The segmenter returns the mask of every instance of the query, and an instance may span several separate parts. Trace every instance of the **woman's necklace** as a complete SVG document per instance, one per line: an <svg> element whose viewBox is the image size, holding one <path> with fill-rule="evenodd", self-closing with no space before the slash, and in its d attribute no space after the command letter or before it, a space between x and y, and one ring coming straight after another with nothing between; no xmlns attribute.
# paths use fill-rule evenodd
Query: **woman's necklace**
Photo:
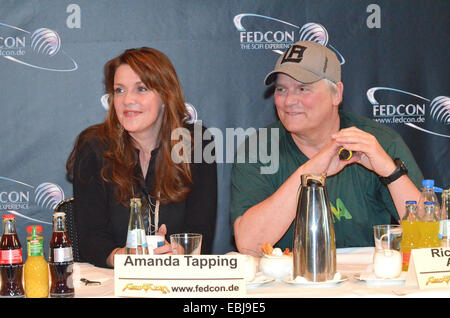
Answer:
<svg viewBox="0 0 450 318"><path fill-rule="evenodd" d="M153 204L150 194L148 194L149 206L149 232L151 232L150 229L150 227L154 227L154 231L155 235L158 231L159 227L159 213L160 201L157 199L155 204ZM154 216L154 223L153 225L151 221L152 219L152 213ZM158 192L158 199L159 197L160 193Z"/></svg>

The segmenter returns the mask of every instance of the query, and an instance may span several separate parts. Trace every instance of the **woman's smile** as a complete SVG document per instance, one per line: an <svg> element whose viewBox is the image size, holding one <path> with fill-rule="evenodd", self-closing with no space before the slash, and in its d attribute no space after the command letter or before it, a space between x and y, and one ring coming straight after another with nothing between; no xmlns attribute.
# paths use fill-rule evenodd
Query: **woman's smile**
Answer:
<svg viewBox="0 0 450 318"><path fill-rule="evenodd" d="M133 118L143 113L140 111L125 110L124 113L124 117L131 118Z"/></svg>

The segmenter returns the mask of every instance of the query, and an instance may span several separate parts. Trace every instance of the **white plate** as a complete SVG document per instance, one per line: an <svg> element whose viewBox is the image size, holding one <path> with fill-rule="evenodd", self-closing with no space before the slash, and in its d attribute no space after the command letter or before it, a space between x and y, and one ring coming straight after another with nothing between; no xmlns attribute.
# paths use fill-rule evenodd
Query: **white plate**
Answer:
<svg viewBox="0 0 450 318"><path fill-rule="evenodd" d="M402 272L402 273L398 278L390 279L384 279L376 277L374 273L368 274L358 274L354 275L354 278L360 281L364 282L369 285L387 286L394 285L402 285L404 284L406 280L407 272Z"/></svg>
<svg viewBox="0 0 450 318"><path fill-rule="evenodd" d="M255 288L260 286L274 281L275 279L272 277L266 276L260 273L258 273L253 280L246 283L246 287L249 288Z"/></svg>
<svg viewBox="0 0 450 318"><path fill-rule="evenodd" d="M340 279L321 282L302 281L289 279L290 280L283 280L284 283L291 284L303 287L335 287L341 283L342 283L348 280L348 276L342 275Z"/></svg>

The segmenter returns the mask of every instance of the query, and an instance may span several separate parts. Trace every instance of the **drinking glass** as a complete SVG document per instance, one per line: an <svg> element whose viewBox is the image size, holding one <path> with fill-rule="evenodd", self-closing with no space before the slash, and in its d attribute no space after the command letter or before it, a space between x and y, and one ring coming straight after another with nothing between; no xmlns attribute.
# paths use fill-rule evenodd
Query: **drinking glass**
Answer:
<svg viewBox="0 0 450 318"><path fill-rule="evenodd" d="M172 253L176 255L199 255L201 251L202 238L202 234L192 233L181 233L175 234L170 235L170 240L172 248Z"/></svg>
<svg viewBox="0 0 450 318"><path fill-rule="evenodd" d="M375 244L375 251L373 263L374 263L374 273L378 278L387 279L392 279L400 276L402 269L402 255L400 250L402 235L402 229L400 225L394 225L388 224L386 225L378 225L373 227Z"/></svg>

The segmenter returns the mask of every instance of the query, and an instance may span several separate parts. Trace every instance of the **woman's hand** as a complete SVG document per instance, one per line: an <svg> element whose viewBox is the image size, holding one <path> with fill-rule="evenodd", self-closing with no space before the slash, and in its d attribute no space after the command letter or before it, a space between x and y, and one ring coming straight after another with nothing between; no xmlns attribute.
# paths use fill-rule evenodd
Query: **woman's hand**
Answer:
<svg viewBox="0 0 450 318"><path fill-rule="evenodd" d="M164 245L153 250L153 254L159 254L157 255L166 254L172 254L172 249L170 243L166 240L165 239L164 244ZM117 248L113 250L110 254L107 259L107 265L111 267L114 267L114 255L119 254L126 254L126 248L124 247L122 248ZM161 236L165 237L167 233L167 229L164 223L159 229L157 235L161 235Z"/></svg>
<svg viewBox="0 0 450 318"><path fill-rule="evenodd" d="M108 257L106 262L107 264L107 266L114 267L114 255L119 254L126 254L126 248L124 247L122 248L117 248L112 251Z"/></svg>

